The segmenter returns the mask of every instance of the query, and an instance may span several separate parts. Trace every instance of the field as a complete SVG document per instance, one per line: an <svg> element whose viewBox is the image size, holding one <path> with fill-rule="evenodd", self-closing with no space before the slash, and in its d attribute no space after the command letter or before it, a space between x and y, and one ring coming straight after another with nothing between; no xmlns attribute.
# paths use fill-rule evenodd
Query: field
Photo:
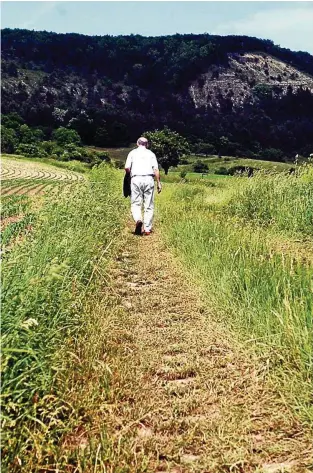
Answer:
<svg viewBox="0 0 313 473"><path fill-rule="evenodd" d="M303 166L290 175L284 165L275 169L265 163L266 169L249 178L189 173L184 180L180 175L180 168L163 177L163 192L156 197L156 220L153 236L140 238L133 236L133 224L129 218L129 200L122 196L123 172L105 163L90 170L76 163L61 163L62 169L51 162L8 157L3 158L2 175L2 374L2 469L9 472L134 473L152 472L195 473L309 473L312 469L312 383L313 177L312 166ZM118 149L114 159L125 160L125 150Z"/></svg>
<svg viewBox="0 0 313 473"><path fill-rule="evenodd" d="M282 171L287 171L295 165L279 162L272 162L261 160L255 160L243 158L239 158L226 156L220 158L217 156L205 157L207 156L195 156L193 155L186 158L190 164L184 165L180 165L179 169L190 171L192 170L192 166L195 162L199 160L207 164L209 169L211 173L222 167L226 169L236 166L250 167L261 170Z"/></svg>

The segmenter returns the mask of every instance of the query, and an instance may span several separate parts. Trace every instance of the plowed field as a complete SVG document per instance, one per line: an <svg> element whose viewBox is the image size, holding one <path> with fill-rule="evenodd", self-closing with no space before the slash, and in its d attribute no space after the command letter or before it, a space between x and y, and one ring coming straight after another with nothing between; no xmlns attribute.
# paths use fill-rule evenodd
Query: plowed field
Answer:
<svg viewBox="0 0 313 473"><path fill-rule="evenodd" d="M64 186L74 185L85 179L81 174L65 169L61 169L47 164L5 157L2 161L0 177L1 187L1 216L2 238L2 247L7 248L23 234L26 230L31 229L31 224L35 212L40 202L40 196Z"/></svg>

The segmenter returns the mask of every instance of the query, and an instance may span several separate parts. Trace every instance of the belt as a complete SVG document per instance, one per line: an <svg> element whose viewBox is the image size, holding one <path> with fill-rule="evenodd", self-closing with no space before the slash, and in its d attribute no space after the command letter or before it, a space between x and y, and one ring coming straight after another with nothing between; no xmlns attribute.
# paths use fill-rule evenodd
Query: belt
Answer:
<svg viewBox="0 0 313 473"><path fill-rule="evenodd" d="M130 177L135 177L139 176L140 177L148 177L146 176L154 177L154 174L149 174L145 175L133 175Z"/></svg>

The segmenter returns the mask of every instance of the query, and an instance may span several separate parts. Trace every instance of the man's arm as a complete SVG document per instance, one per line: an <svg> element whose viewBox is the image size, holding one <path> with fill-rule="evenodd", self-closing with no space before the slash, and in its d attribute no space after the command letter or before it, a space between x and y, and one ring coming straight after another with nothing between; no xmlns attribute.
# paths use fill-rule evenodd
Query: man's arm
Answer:
<svg viewBox="0 0 313 473"><path fill-rule="evenodd" d="M162 189L162 186L160 180L160 173L158 169L155 169L154 171L154 175L157 181L157 189L158 193L160 193Z"/></svg>
<svg viewBox="0 0 313 473"><path fill-rule="evenodd" d="M131 165L132 161L131 157L131 153L129 153L126 160L125 167L125 171L128 175L130 173L131 169Z"/></svg>
<svg viewBox="0 0 313 473"><path fill-rule="evenodd" d="M154 153L153 152L152 165L153 169L155 178L157 181L157 189L158 193L160 193L162 189L162 186L160 180L160 174L156 157Z"/></svg>

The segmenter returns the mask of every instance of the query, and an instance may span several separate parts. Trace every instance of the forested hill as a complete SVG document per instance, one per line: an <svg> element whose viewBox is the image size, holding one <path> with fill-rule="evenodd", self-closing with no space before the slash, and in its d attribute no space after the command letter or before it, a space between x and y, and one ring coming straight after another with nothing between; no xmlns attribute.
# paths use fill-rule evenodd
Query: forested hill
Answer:
<svg viewBox="0 0 313 473"><path fill-rule="evenodd" d="M77 130L85 143L101 146L121 146L134 141L141 132L166 125L184 135L193 143L204 144L211 152L274 159L293 157L296 153L307 155L313 152L313 56L304 52L295 52L275 46L271 41L244 36L178 35L158 37L126 36L88 36L76 34L61 34L14 29L2 29L2 114L17 112L29 125L41 127L48 137L54 127L67 126Z"/></svg>

